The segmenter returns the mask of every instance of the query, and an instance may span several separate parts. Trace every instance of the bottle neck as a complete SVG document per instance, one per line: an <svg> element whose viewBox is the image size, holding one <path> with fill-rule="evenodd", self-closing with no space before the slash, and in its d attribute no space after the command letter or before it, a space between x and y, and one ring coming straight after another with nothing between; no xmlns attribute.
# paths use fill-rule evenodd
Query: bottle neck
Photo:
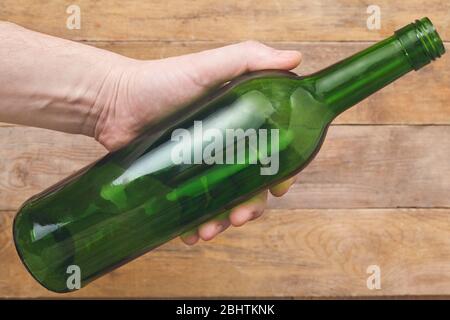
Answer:
<svg viewBox="0 0 450 320"><path fill-rule="evenodd" d="M430 21L424 18L399 30L392 36L354 55L312 75L316 95L331 108L333 118L380 89L409 72L413 70L417 70L439 57L445 52L442 42Z"/></svg>

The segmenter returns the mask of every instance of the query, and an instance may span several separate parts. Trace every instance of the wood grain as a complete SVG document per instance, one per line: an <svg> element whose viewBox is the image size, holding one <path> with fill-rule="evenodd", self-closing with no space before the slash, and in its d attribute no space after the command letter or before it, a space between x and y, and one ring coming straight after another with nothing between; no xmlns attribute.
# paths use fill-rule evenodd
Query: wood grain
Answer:
<svg viewBox="0 0 450 320"><path fill-rule="evenodd" d="M284 198L271 201L272 208L346 208L425 207L450 207L450 145L445 141L450 141L450 126L351 126L339 125L330 127L329 133L321 151L313 163L300 174L298 182ZM42 129L19 127L1 127L0 133L0 210L15 210L26 198L40 191L96 159L105 153L104 149L94 141L86 137L53 132Z"/></svg>
<svg viewBox="0 0 450 320"><path fill-rule="evenodd" d="M445 55L439 60L434 62L418 72L413 72L398 80L346 112L336 119L335 123L340 124L450 124L450 85L450 55ZM369 42L355 43L323 42L319 43L267 43L277 48L300 50L303 55L303 64L294 71L302 75L306 75L326 67L331 64L347 57L373 44ZM157 59L180 55L215 48L225 45L227 43L193 42L90 42L86 43L130 57L138 59ZM0 127L8 124L1 123L0 122Z"/></svg>
<svg viewBox="0 0 450 320"><path fill-rule="evenodd" d="M298 182L283 198L272 201L271 206L275 208L372 208L395 207L443 207L450 208L450 143L450 126L336 126L331 128L323 147L316 160L299 175Z"/></svg>
<svg viewBox="0 0 450 320"><path fill-rule="evenodd" d="M233 296L246 297L281 297L374 296L389 295L404 296L449 295L450 289L450 209L359 209L355 210L270 210L261 218L241 228L230 229L211 242L188 247L175 240L99 279L80 291L64 295L53 294L40 287L25 270L19 261L10 238L10 232L13 213L0 213L0 296L5 297L225 297ZM381 290L369 290L366 285L368 265L378 265L381 270Z"/></svg>
<svg viewBox="0 0 450 320"><path fill-rule="evenodd" d="M38 31L79 40L215 40L236 41L246 39L257 39L263 41L339 41L376 40L392 35L393 31L425 15L429 15L445 40L450 40L450 26L448 16L450 5L449 1L435 0L410 0L406 6L404 1L379 0L375 3L381 8L382 26L380 30L370 30L366 27L367 7L374 3L370 1L338 0L325 0L303 1L294 0L224 1L205 0L201 1L182 0L156 1L126 0L101 0L97 1L79 0L75 2L81 9L81 30L69 30L66 26L67 17L66 8L75 3L70 0L54 0L45 2L25 0L3 0L0 5L0 19L12 21Z"/></svg>
<svg viewBox="0 0 450 320"><path fill-rule="evenodd" d="M434 62L418 72L413 72L385 88L346 112L336 119L335 123L344 124L450 124L450 85L450 55L445 55L439 60ZM294 71L302 75L306 75L322 69L333 63L345 58L368 47L373 43L368 42L360 43L340 43L336 42L304 43L268 43L268 45L282 49L293 49L303 52L303 64ZM91 44L104 49L116 52L123 55L139 59L157 59L191 53L222 46L227 43L215 43L193 42L184 43L146 42L95 42Z"/></svg>
<svg viewBox="0 0 450 320"><path fill-rule="evenodd" d="M101 156L107 151L90 138L0 123L0 297L285 297L450 296L450 104L450 59L448 54L422 70L408 75L374 95L337 119L318 157L300 176L297 183L284 198L270 200L270 208L263 217L240 228L231 229L210 243L188 247L175 240L99 279L81 291L61 296L50 293L36 283L21 264L12 243L11 226L15 212L24 200ZM0 4L0 19L14 22L34 30L78 41L138 59L157 59L209 49L248 39L259 40L275 47L302 51L305 61L295 72L308 74L354 53L390 35L400 27L426 15L431 18L448 47L450 39L450 2L439 0L392 1L318 0L309 1L287 0L196 1L186 0L152 1L130 0L76 0L81 9L81 30L66 29L67 7L75 3L71 0L33 1L27 0L2 0ZM382 29L373 31L366 29L367 5L378 4L382 11ZM376 264L381 268L381 290L370 290L366 288L367 266Z"/></svg>

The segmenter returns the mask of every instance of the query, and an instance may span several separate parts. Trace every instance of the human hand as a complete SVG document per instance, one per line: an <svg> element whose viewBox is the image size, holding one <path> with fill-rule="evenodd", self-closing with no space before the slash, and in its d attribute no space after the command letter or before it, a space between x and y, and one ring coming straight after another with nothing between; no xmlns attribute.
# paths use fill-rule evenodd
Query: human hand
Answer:
<svg viewBox="0 0 450 320"><path fill-rule="evenodd" d="M0 121L93 136L110 151L123 146L153 124L157 123L166 115L189 104L212 89L246 72L268 69L292 69L300 63L301 57L297 51L279 51L253 41L245 42L207 51L166 59L146 61L135 60L93 47L31 31L12 23L0 21L0 61L4 62L0 66ZM183 235L182 239L188 244L194 244L198 239L209 240L230 225L239 226L261 215L266 205L268 190L252 199ZM281 196L287 191L294 179L290 179L270 189L272 195Z"/></svg>
<svg viewBox="0 0 450 320"><path fill-rule="evenodd" d="M110 150L119 148L137 136L145 128L161 119L168 114L187 105L213 88L247 72L268 69L280 69L289 70L295 68L301 61L301 53L294 51L279 51L256 42L250 41L219 48L182 56L158 60L145 61L127 60L127 63L120 63L109 75L107 88L113 88L114 92L99 93L108 100L96 103L100 108L94 132L95 138ZM195 244L199 239L210 240L230 226L240 226L262 215L266 205L268 193L267 190L229 211L217 216L212 220L205 223L181 236L182 240L187 244ZM275 196L282 196L294 182L294 177L271 188L270 192Z"/></svg>

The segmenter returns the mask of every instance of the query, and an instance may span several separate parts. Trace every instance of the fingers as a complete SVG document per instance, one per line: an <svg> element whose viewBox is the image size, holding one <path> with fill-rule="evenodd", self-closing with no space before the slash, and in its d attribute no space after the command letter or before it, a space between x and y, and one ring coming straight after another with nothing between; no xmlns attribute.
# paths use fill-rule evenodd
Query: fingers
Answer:
<svg viewBox="0 0 450 320"><path fill-rule="evenodd" d="M264 211L267 203L268 191L265 191L238 206L230 211L225 212L217 216L212 220L205 223L199 226L198 229L194 229L180 236L183 242L189 245L197 243L199 239L206 241L210 240L225 230L231 225L238 227L243 225L247 222L260 217ZM271 188L270 189L271 194L277 197L284 195L295 182L297 177L293 177Z"/></svg>
<svg viewBox="0 0 450 320"><path fill-rule="evenodd" d="M198 242L199 238L197 227L181 235L180 237L185 244L189 245L193 245Z"/></svg>
<svg viewBox="0 0 450 320"><path fill-rule="evenodd" d="M225 230L232 224L235 226L241 226L249 221L257 218L262 215L263 212L267 203L267 199L268 191L264 191L264 192L254 197L246 202L231 210L223 213L217 216L212 220L205 223L199 226L198 229L194 229L181 235L181 239L185 244L192 245L198 242L199 239L206 241L213 239L217 235Z"/></svg>
<svg viewBox="0 0 450 320"><path fill-rule="evenodd" d="M212 87L223 83L237 76L247 72L268 69L278 69L289 70L294 68L300 64L301 60L301 55L298 51L284 50L277 50L255 41L244 42L180 57L182 59L192 67L190 69L191 75L197 83L204 87Z"/></svg>
<svg viewBox="0 0 450 320"><path fill-rule="evenodd" d="M293 177L288 179L279 184L274 186L270 188L270 191L273 196L280 197L284 195L295 182L296 180L296 176Z"/></svg>
<svg viewBox="0 0 450 320"><path fill-rule="evenodd" d="M212 239L217 235L225 230L230 226L230 222L228 216L229 216L229 212L228 211L216 217L212 220L205 223L199 227L198 232L200 238L205 241L208 241Z"/></svg>
<svg viewBox="0 0 450 320"><path fill-rule="evenodd" d="M198 242L199 239L206 241L213 239L216 235L222 232L228 228L230 224L228 217L229 217L229 211L227 211L217 216L213 219L201 225L197 228L195 228L181 235L180 237L185 244L189 245L193 245Z"/></svg>
<svg viewBox="0 0 450 320"><path fill-rule="evenodd" d="M269 192L265 191L251 199L235 208L231 210L230 217L230 221L232 225L237 227L242 225L249 221L261 216L264 210L267 203L267 196Z"/></svg>

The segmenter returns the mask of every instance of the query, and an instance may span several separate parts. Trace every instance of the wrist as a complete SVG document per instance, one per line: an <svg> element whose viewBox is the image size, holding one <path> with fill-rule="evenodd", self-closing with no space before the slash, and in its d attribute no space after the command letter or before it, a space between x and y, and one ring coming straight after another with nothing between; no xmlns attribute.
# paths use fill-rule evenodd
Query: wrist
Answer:
<svg viewBox="0 0 450 320"><path fill-rule="evenodd" d="M130 107L132 103L131 99L133 95L130 91L135 85L134 80L137 72L142 66L142 62L121 56L117 56L106 65L104 70L99 73L94 85L90 85L95 93L95 99L90 99L89 113L85 117L82 128L81 133L93 137L102 144L109 150L115 149L128 142L133 135L132 124L136 119Z"/></svg>
<svg viewBox="0 0 450 320"><path fill-rule="evenodd" d="M73 105L75 101L78 106L76 106L80 113L78 116L79 122L79 133L96 138L98 140L101 133L110 116L121 97L121 91L128 76L129 70L133 64L133 60L117 55L109 56L110 52L103 52L107 56L99 57L102 61L98 63L85 74L81 77L81 81L74 85L73 89L67 97L66 102Z"/></svg>
<svg viewBox="0 0 450 320"><path fill-rule="evenodd" d="M72 133L79 133L95 137L95 129L106 105L110 104L117 90L117 84L122 74L134 60L97 48L31 31L11 23L0 23L0 37L2 41L0 48L0 84L0 97L0 121L44 128Z"/></svg>

